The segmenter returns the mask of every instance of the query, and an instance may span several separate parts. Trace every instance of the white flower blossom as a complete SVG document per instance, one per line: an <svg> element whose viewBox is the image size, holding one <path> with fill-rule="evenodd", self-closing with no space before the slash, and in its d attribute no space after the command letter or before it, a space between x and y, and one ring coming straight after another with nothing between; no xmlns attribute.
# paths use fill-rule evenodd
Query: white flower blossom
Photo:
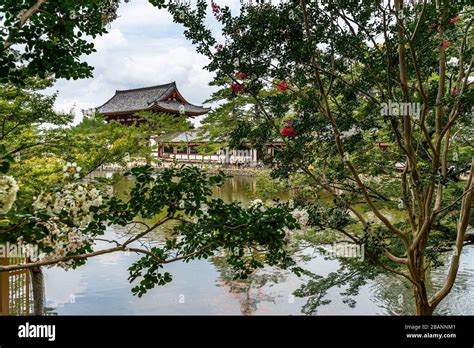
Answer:
<svg viewBox="0 0 474 348"><path fill-rule="evenodd" d="M52 194L49 192L42 192L38 197L33 204L33 209L36 211L44 211L51 214L58 214L64 211L68 213L75 226L80 227L85 227L92 219L91 207L97 207L101 206L105 198L110 196L110 192L102 192L92 184L73 182L65 185L62 190Z"/></svg>
<svg viewBox="0 0 474 348"><path fill-rule="evenodd" d="M53 218L48 221L40 223L48 229L48 235L38 242L53 249L52 252L46 253L48 254L43 253L38 256L38 259L46 261L55 259L66 256L77 251L79 249L92 243L92 237L83 233L81 229L77 227L72 227L60 222L57 218ZM62 262L57 265L67 269L72 265L72 260L66 262Z"/></svg>
<svg viewBox="0 0 474 348"><path fill-rule="evenodd" d="M292 199L291 198L288 202L288 206L290 209L294 209L294 200Z"/></svg>
<svg viewBox="0 0 474 348"><path fill-rule="evenodd" d="M254 207L261 206L263 205L263 201L260 199L256 199L252 201L251 201L249 205L249 207Z"/></svg>
<svg viewBox="0 0 474 348"><path fill-rule="evenodd" d="M447 61L447 65L452 67L456 67L457 66L459 61L458 58L454 57L452 57Z"/></svg>
<svg viewBox="0 0 474 348"><path fill-rule="evenodd" d="M292 216L296 219L298 223L301 227L305 227L307 224L309 220L309 215L307 211L303 209L296 209L291 212Z"/></svg>
<svg viewBox="0 0 474 348"><path fill-rule="evenodd" d="M16 196L19 189L18 185L14 178L4 175L0 175L0 213L3 214L7 213L11 208L16 199Z"/></svg>
<svg viewBox="0 0 474 348"><path fill-rule="evenodd" d="M265 206L269 208L273 208L277 206L277 203L273 200L268 200L264 203L265 205Z"/></svg>
<svg viewBox="0 0 474 348"><path fill-rule="evenodd" d="M208 210L209 208L207 204L203 203L202 205L201 203L200 209L203 213L204 215L208 215Z"/></svg>
<svg viewBox="0 0 474 348"><path fill-rule="evenodd" d="M64 175L62 176L67 177L74 178L78 178L80 177L79 172L83 169L74 162L72 164L71 162L67 162L65 166L63 167Z"/></svg>

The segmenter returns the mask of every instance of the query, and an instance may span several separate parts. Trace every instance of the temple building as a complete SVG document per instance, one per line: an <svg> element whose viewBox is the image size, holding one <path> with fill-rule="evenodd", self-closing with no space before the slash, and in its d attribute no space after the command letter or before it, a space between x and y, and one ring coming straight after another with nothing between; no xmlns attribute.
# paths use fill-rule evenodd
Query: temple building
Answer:
<svg viewBox="0 0 474 348"><path fill-rule="evenodd" d="M173 114L179 117L193 117L206 114L212 109L189 103L178 90L175 82L166 84L148 87L116 91L114 96L102 105L88 111L88 113L97 112L105 116L107 121L115 121L125 124L130 125L136 122L147 122L136 114L143 111ZM206 163L256 166L260 164L265 154L273 155L274 151L284 146L283 140L265 144L263 152L255 149L242 150L232 149L221 149L215 153L205 155L199 153L199 146L206 144L208 139L199 135L199 130L193 129L189 131L173 134L158 134L150 139L153 147L153 154L156 159L163 162L172 161L178 161L190 163Z"/></svg>
<svg viewBox="0 0 474 348"><path fill-rule="evenodd" d="M157 151L155 155L160 161L174 161L190 163L207 163L212 164L246 166L254 167L262 164L263 157L267 154L273 156L275 152L285 146L283 140L276 140L265 144L262 150L258 151L259 150L251 148L245 149L236 149L222 148L213 154L199 154L199 146L206 145L209 141L206 136L201 134L200 130L192 130L187 132L182 132L175 134L168 139L162 139L157 142Z"/></svg>
<svg viewBox="0 0 474 348"><path fill-rule="evenodd" d="M193 105L187 101L178 90L175 81L167 84L141 88L124 90L117 90L114 96L102 105L94 109L99 113L105 116L108 121L116 120L116 121L127 124L144 121L135 114L142 111L150 111L160 113L160 112L179 115L184 115L188 117L192 117L205 114L211 109L201 106Z"/></svg>

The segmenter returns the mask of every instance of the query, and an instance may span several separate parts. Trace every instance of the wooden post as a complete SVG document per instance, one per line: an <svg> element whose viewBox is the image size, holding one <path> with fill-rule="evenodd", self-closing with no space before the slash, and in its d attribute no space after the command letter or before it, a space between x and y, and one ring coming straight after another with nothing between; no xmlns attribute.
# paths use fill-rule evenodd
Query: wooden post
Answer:
<svg viewBox="0 0 474 348"><path fill-rule="evenodd" d="M0 272L0 315L9 315L9 272ZM0 265L9 265L9 258L5 257L0 257Z"/></svg>
<svg viewBox="0 0 474 348"><path fill-rule="evenodd" d="M25 315L30 315L30 274L28 270L25 270L25 276L26 280L25 283L26 287L25 291L26 299Z"/></svg>

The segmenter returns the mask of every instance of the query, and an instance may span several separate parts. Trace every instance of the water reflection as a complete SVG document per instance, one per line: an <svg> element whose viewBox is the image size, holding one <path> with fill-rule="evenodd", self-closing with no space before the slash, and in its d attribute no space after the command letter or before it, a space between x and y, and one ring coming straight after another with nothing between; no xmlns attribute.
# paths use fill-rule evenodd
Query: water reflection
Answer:
<svg viewBox="0 0 474 348"><path fill-rule="evenodd" d="M254 273L246 280L234 280L229 268L225 263L222 256L216 256L207 260L195 260L188 263L174 263L166 265L165 270L173 274L173 281L165 286L152 289L141 298L132 295L131 288L135 285L128 282L128 267L140 257L135 254L115 253L92 258L83 266L75 270L64 271L58 268L45 269L45 282L47 301L47 306L60 315L74 314L81 315L133 315L168 314L251 315L268 314L301 315L301 309L307 300L303 298L295 298L292 294L301 284L302 280L288 271L267 267ZM359 295L355 297L357 304L353 309L343 303L340 295L341 289L336 288L329 290L328 297L333 302L319 308L317 314L325 315L390 314L408 314L413 313L410 288L396 278L383 276L361 288ZM474 314L474 247L463 250L458 278L451 293L441 304L436 314ZM235 177L226 181L223 187L215 189L214 195L227 201L238 200L246 202L256 197L255 178L247 177ZM321 256L316 254L310 261L301 261L302 266L313 272L323 276L338 269L338 261L326 260ZM171 233L172 226L166 226L152 235L146 243L160 243ZM439 287L447 274L447 266L431 271L434 288ZM115 227L106 231L105 238L119 240L126 237L126 230ZM117 188L123 191L132 184L125 180L120 182ZM97 247L106 247L105 242L99 242ZM403 294L402 301L399 294Z"/></svg>
<svg viewBox="0 0 474 348"><path fill-rule="evenodd" d="M463 249L457 278L452 290L447 296L439 305L435 312L435 315L474 315L474 249L471 245ZM374 301L389 314L394 315L409 315L415 312L412 290L407 280L398 277L380 276L372 286L374 293ZM444 266L434 269L429 272L428 292L431 295L437 291L446 279L448 272L449 262L451 255L444 255L443 260Z"/></svg>

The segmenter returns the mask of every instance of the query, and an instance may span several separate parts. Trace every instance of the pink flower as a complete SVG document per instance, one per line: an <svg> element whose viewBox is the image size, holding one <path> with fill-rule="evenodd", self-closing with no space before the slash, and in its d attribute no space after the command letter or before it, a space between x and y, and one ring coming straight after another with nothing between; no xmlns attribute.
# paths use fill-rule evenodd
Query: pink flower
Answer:
<svg viewBox="0 0 474 348"><path fill-rule="evenodd" d="M234 82L232 84L231 82L230 88L231 88L233 92L240 94L244 93L245 91L245 86L241 84Z"/></svg>
<svg viewBox="0 0 474 348"><path fill-rule="evenodd" d="M211 1L211 8L214 15L218 15L219 14L221 10L220 6L219 6L213 1Z"/></svg>
<svg viewBox="0 0 474 348"><path fill-rule="evenodd" d="M237 72L235 75L238 79L243 80L245 80L247 78L247 74L243 72Z"/></svg>
<svg viewBox="0 0 474 348"><path fill-rule="evenodd" d="M296 130L292 127L283 127L281 131L281 135L284 137L289 137L293 138L297 135Z"/></svg>
<svg viewBox="0 0 474 348"><path fill-rule="evenodd" d="M220 51L225 47L221 44L217 44L215 47L215 49L218 51Z"/></svg>
<svg viewBox="0 0 474 348"><path fill-rule="evenodd" d="M450 23L454 23L458 21L460 18L459 14L458 16L454 17L450 19Z"/></svg>
<svg viewBox="0 0 474 348"><path fill-rule="evenodd" d="M437 27L437 23L436 22L432 22L431 27L433 29L435 29Z"/></svg>
<svg viewBox="0 0 474 348"><path fill-rule="evenodd" d="M287 90L287 86L285 81L280 82L278 85L277 83L277 87L280 91L285 92Z"/></svg>
<svg viewBox="0 0 474 348"><path fill-rule="evenodd" d="M446 48L444 49L448 48L450 43L448 42L450 41L444 40L442 43L443 48Z"/></svg>
<svg viewBox="0 0 474 348"><path fill-rule="evenodd" d="M457 96L457 90L455 86L452 91L452 96L455 97Z"/></svg>

